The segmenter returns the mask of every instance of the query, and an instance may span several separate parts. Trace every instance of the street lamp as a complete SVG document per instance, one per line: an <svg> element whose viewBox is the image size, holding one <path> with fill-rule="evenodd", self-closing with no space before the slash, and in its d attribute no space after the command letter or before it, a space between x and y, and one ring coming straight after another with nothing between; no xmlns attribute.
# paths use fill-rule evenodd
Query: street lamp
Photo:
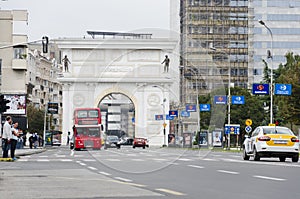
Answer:
<svg viewBox="0 0 300 199"><path fill-rule="evenodd" d="M163 122L164 120L163 126L163 130L164 142L163 147L164 147L168 146L166 144L166 120L165 107L166 97L165 99L164 97L163 102L161 105L163 106Z"/></svg>
<svg viewBox="0 0 300 199"><path fill-rule="evenodd" d="M228 80L228 96L227 102L228 112L227 110L228 118L228 125L230 125L231 117L231 66L230 61L229 59L229 63ZM215 49L217 48L211 47L210 49L215 52L218 51L227 55L228 56L229 56L227 52L220 50ZM230 149L230 132L228 135L228 149Z"/></svg>
<svg viewBox="0 0 300 199"><path fill-rule="evenodd" d="M271 60L271 64L270 85L270 123L273 124L273 34L270 28L261 20L259 20L259 23L265 27L268 31L270 33L271 39L271 51L272 52L268 53L268 58L272 59Z"/></svg>

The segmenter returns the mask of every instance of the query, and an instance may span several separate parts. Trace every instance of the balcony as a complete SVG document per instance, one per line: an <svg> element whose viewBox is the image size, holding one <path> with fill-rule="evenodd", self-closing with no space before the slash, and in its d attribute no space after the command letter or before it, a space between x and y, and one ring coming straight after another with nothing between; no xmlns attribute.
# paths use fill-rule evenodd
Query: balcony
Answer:
<svg viewBox="0 0 300 199"><path fill-rule="evenodd" d="M12 62L12 69L15 70L27 70L27 60L25 59L13 59Z"/></svg>

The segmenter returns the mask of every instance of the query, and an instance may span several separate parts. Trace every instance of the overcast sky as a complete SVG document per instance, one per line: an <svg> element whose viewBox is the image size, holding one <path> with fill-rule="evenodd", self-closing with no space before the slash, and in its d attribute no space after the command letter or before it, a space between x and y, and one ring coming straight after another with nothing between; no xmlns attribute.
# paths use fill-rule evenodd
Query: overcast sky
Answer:
<svg viewBox="0 0 300 199"><path fill-rule="evenodd" d="M86 35L86 30L130 32L145 29L159 29L168 30L170 25L169 24L170 19L169 15L170 11L169 4L169 0L4 0L0 0L0 7L2 10L23 9L27 10L29 14L28 26L23 23L16 23L15 26L14 33L28 34L30 41L38 39L45 35L51 38L68 37L82 37Z"/></svg>

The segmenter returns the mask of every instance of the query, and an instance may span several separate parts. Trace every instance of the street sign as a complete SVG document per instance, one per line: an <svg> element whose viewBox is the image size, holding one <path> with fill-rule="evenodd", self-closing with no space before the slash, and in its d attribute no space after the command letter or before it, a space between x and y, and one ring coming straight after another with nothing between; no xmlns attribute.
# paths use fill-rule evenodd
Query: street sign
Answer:
<svg viewBox="0 0 300 199"><path fill-rule="evenodd" d="M181 111L181 116L184 117L190 117L190 112L186 111Z"/></svg>
<svg viewBox="0 0 300 199"><path fill-rule="evenodd" d="M268 95L269 93L269 84L253 84L252 87L252 93L255 94L264 95Z"/></svg>
<svg viewBox="0 0 300 199"><path fill-rule="evenodd" d="M168 113L166 116L166 120L174 120L174 117L173 116L169 116Z"/></svg>
<svg viewBox="0 0 300 199"><path fill-rule="evenodd" d="M163 127L166 128L167 124L165 123L163 123Z"/></svg>
<svg viewBox="0 0 300 199"><path fill-rule="evenodd" d="M252 127L250 126L246 126L245 129L246 132L249 133L252 131Z"/></svg>
<svg viewBox="0 0 300 199"><path fill-rule="evenodd" d="M245 122L245 123L247 126L251 126L252 124L252 120L251 119L247 119Z"/></svg>
<svg viewBox="0 0 300 199"><path fill-rule="evenodd" d="M238 105L242 104L245 104L245 97L243 96L232 96L232 104L240 104Z"/></svg>
<svg viewBox="0 0 300 199"><path fill-rule="evenodd" d="M240 125L238 124L225 124L225 134L232 134L239 135L240 133Z"/></svg>
<svg viewBox="0 0 300 199"><path fill-rule="evenodd" d="M53 114L58 114L58 103L54 103L50 102L48 104L48 113Z"/></svg>
<svg viewBox="0 0 300 199"><path fill-rule="evenodd" d="M275 84L275 95L291 95L292 91L292 85L290 84Z"/></svg>
<svg viewBox="0 0 300 199"><path fill-rule="evenodd" d="M200 111L203 112L209 112L211 108L210 104L200 104Z"/></svg>
<svg viewBox="0 0 300 199"><path fill-rule="evenodd" d="M226 105L227 103L227 96L214 96L214 103L217 104Z"/></svg>

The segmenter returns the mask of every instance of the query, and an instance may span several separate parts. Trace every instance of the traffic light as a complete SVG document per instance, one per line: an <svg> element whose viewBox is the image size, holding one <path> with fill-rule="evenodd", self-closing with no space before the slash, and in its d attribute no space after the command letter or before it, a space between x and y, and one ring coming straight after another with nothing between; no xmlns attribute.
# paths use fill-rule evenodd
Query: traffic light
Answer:
<svg viewBox="0 0 300 199"><path fill-rule="evenodd" d="M43 36L42 39L42 43L43 53L48 53L48 44L49 40L47 36Z"/></svg>
<svg viewBox="0 0 300 199"><path fill-rule="evenodd" d="M3 113L7 111L7 109L11 108L10 107L6 105L6 104L10 102L10 100L8 100L4 99L4 95L0 95L0 113Z"/></svg>

